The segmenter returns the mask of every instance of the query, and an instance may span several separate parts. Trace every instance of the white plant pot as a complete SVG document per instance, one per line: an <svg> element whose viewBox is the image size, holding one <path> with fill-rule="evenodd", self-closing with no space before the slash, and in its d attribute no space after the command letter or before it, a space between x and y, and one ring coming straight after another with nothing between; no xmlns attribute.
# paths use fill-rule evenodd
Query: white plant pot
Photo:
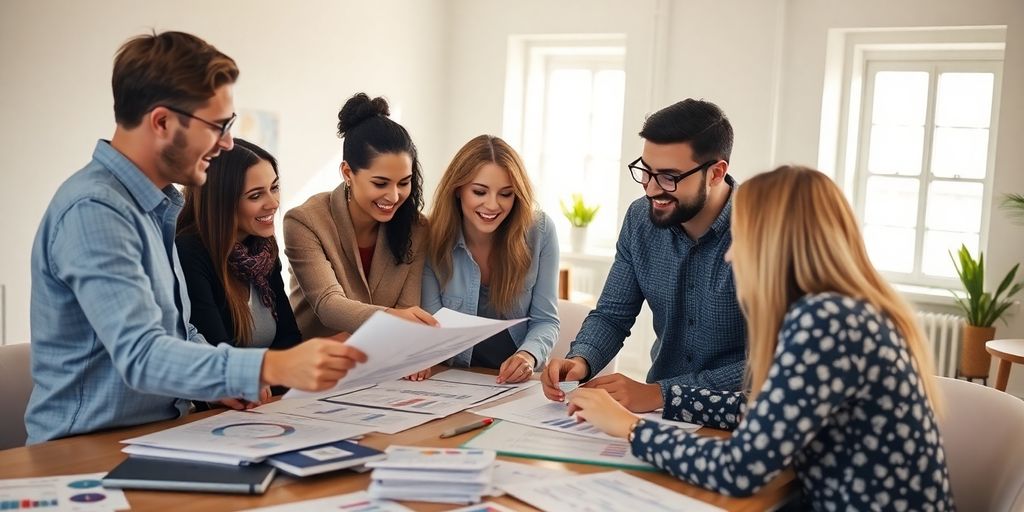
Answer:
<svg viewBox="0 0 1024 512"><path fill-rule="evenodd" d="M585 227L579 227L573 226L571 229L571 247L573 252L578 253L584 253L586 248L587 228Z"/></svg>

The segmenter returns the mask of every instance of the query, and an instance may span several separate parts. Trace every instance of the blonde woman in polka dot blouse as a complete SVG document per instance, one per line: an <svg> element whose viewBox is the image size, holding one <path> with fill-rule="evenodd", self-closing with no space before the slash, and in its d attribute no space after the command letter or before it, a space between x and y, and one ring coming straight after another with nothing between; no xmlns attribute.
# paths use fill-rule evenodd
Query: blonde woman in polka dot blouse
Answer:
<svg viewBox="0 0 1024 512"><path fill-rule="evenodd" d="M739 300L745 312L750 338L746 372L747 394L673 385L663 416L735 431L726 439L703 437L674 428L643 421L622 407L603 390L582 388L569 396L570 412L611 434L630 439L633 454L684 480L730 496L752 495L788 467L792 467L801 486L804 507L815 510L890 510L945 511L954 509L942 441L935 421L940 402L924 340L911 309L870 264L854 215L839 188L821 172L801 167L782 167L755 177L737 189L733 217L733 245L727 256L733 264Z"/></svg>

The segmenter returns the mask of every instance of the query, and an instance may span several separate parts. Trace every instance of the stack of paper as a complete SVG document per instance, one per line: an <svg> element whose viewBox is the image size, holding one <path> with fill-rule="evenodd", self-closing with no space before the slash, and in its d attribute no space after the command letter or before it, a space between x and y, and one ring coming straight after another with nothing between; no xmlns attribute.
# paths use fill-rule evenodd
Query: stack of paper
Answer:
<svg viewBox="0 0 1024 512"><path fill-rule="evenodd" d="M367 467L374 468L369 494L373 499L388 499L450 503L476 503L490 490L492 481L492 465L495 460L495 452L487 450L469 449L432 448L400 446L391 446L386 451L387 459L368 463Z"/></svg>
<svg viewBox="0 0 1024 512"><path fill-rule="evenodd" d="M353 438L371 432L371 428L276 413L261 413L250 411L227 411L220 414L154 433L121 441L135 447L124 450L134 455L233 464L261 462L269 456Z"/></svg>

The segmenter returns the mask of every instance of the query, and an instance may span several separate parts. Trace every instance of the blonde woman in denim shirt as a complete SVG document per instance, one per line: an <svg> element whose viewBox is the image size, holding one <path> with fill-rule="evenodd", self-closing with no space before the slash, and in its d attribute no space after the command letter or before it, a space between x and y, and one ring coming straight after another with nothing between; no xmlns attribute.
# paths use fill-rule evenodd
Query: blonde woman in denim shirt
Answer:
<svg viewBox="0 0 1024 512"><path fill-rule="evenodd" d="M528 320L456 356L451 362L453 366L479 366L499 369L497 383L526 381L544 363L558 336L557 300L556 296L559 250L555 228L550 217L534 208L533 190L520 156L503 139L482 134L471 140L459 150L448 167L437 189L430 218L430 233L422 286L422 308L432 314L442 307L477 316L506 319L527 317Z"/></svg>

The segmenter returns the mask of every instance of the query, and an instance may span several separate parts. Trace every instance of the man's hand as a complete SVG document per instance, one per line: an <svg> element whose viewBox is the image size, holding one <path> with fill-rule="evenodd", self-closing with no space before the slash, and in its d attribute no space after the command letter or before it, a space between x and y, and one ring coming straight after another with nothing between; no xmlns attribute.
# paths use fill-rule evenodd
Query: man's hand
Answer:
<svg viewBox="0 0 1024 512"><path fill-rule="evenodd" d="M618 373L595 378L582 386L587 388L604 389L613 398L628 410L638 413L650 412L663 407L663 399L659 383L646 384L631 379Z"/></svg>
<svg viewBox="0 0 1024 512"><path fill-rule="evenodd" d="M541 375L542 388L545 395L549 400L558 401L563 401L565 398L565 394L560 388L558 384L563 381L578 381L584 379L589 373L588 363L582 358L578 357L570 359L563 359L555 358L550 360L547 366Z"/></svg>
<svg viewBox="0 0 1024 512"><path fill-rule="evenodd" d="M366 362L367 358L363 352L340 341L335 338L313 338L287 350L275 351L267 351L264 356L261 374L262 383L269 385L281 385L306 391L321 391L329 389L345 376L347 372L358 364Z"/></svg>
<svg viewBox="0 0 1024 512"><path fill-rule="evenodd" d="M259 401L254 402L250 402L243 399L229 398L222 399L212 403L236 410L246 410L254 408L268 401L271 397L271 390L269 386L265 386L261 388Z"/></svg>
<svg viewBox="0 0 1024 512"><path fill-rule="evenodd" d="M533 374L533 369L536 365L536 361L532 355L525 351L518 351L504 361L500 367L496 381L498 384L509 383L516 383L528 380Z"/></svg>

